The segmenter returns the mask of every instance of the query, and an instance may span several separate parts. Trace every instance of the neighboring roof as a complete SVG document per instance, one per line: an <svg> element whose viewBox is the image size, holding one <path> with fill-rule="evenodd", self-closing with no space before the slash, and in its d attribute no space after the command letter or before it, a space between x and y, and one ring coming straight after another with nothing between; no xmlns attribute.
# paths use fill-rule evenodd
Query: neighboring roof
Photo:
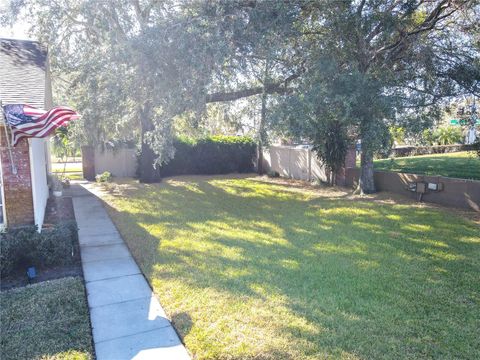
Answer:
<svg viewBox="0 0 480 360"><path fill-rule="evenodd" d="M0 38L0 98L3 104L23 103L42 108L45 106L45 102L47 59L47 49L37 41L6 39Z"/></svg>

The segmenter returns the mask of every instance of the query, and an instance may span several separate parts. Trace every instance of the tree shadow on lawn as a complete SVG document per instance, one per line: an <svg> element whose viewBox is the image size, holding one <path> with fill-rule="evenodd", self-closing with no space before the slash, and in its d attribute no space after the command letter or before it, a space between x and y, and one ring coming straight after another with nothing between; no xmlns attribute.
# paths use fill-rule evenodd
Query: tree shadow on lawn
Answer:
<svg viewBox="0 0 480 360"><path fill-rule="evenodd" d="M212 289L233 299L260 301L268 308L276 298L287 308L295 322L282 321L282 314L271 310L271 337L283 337L291 342L289 349L270 347L270 353L257 356L287 358L351 354L360 358L385 357L471 357L477 344L475 323L479 318L479 255L478 228L466 220L451 217L448 213L409 205L378 204L373 201L355 201L293 192L286 186L257 183L247 180L226 180L202 178L189 182L173 179L158 185L138 185L121 194L133 200L129 211L118 211L109 205L109 211L145 274L162 300L163 295L155 285L155 280L179 282L192 289ZM178 329L184 338L189 329L180 325ZM188 313L187 309L179 308L179 312Z"/></svg>

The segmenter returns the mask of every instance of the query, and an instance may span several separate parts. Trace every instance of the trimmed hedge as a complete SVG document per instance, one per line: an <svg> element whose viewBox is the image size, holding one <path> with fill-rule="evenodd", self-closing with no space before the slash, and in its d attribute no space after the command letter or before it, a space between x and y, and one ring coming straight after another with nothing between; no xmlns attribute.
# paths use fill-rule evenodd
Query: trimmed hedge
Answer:
<svg viewBox="0 0 480 360"><path fill-rule="evenodd" d="M71 264L75 261L75 256L78 239L78 231L76 221L68 221L49 229L45 229L40 233L37 232L36 226L30 226L12 229L0 234L0 273L2 277L10 275L16 272L25 271L26 267L31 266L35 266L40 268Z"/></svg>
<svg viewBox="0 0 480 360"><path fill-rule="evenodd" d="M194 174L222 174L238 172L241 173L252 172L254 169L254 159L256 155L256 144L252 138L243 136L210 136L196 140L189 138L179 138L174 141L175 153L174 158L160 168L160 173L161 177L168 176Z"/></svg>

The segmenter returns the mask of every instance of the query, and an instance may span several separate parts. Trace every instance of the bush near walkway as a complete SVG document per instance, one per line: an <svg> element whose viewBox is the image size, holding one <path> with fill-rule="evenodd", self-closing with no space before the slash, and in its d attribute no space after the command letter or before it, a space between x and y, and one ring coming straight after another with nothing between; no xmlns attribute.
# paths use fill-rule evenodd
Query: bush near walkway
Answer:
<svg viewBox="0 0 480 360"><path fill-rule="evenodd" d="M49 229L45 229L39 234L36 226L29 226L18 228L9 229L5 232L0 233L0 274L2 277L14 274L16 272L23 272L28 266L47 267L72 264L75 260L75 256L78 256L78 231L76 221L65 221Z"/></svg>
<svg viewBox="0 0 480 360"><path fill-rule="evenodd" d="M1 360L35 359L50 360L85 360L93 358L92 342L88 311L82 278L65 278L57 280L44 282L0 293L1 305Z"/></svg>
<svg viewBox="0 0 480 360"><path fill-rule="evenodd" d="M195 359L413 359L417 358L470 359L479 358L480 288L480 225L449 212L414 203L400 203L377 195L355 200L342 191L296 187L243 178L201 177L169 178L160 184L144 185L132 181L119 185L109 184L112 193L104 195L112 217L161 302Z"/></svg>

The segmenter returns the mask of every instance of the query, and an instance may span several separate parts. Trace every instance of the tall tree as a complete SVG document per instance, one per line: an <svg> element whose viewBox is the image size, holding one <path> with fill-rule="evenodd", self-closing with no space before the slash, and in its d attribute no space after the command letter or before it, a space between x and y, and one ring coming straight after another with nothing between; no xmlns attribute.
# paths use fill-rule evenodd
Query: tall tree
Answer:
<svg viewBox="0 0 480 360"><path fill-rule="evenodd" d="M444 96L451 96L464 90L460 83L460 77L455 70L472 62L478 57L478 53L471 45L468 32L463 31L462 27L474 19L468 17L474 9L474 3L470 1L451 1L447 0L433 1L414 0L410 1L387 0L383 1L331 1L321 2L304 2L302 6L302 19L298 23L307 43L314 44L308 56L310 61L298 93L304 109L314 123L321 117L334 117L355 127L362 141L361 172L359 184L361 192L368 193L376 191L373 176L373 154L382 147L389 123L394 121L398 115L409 110L435 106ZM415 121L414 116L409 116L410 121Z"/></svg>
<svg viewBox="0 0 480 360"><path fill-rule="evenodd" d="M172 140L172 119L186 112L200 116L208 103L231 101L255 95L277 94L275 101L296 109L296 124L305 130L303 135L318 134L324 121L334 120L357 133L362 141L362 169L359 186L363 192L373 192L373 154L382 146L387 124L409 109L433 106L444 96L455 94L469 82L466 72L478 56L478 50L470 46L468 28L475 18L471 16L476 4L467 0L409 1L392 0L326 1L227 1L123 0L119 1L91 0L33 0L27 6L37 20L36 29L51 46L54 61L52 66L67 77L80 109L84 115L86 128L85 135L97 142L112 136L137 135L142 147L142 180L149 181L155 177L153 165L166 161L173 156ZM270 61L268 77L262 76L266 59ZM405 118L414 121L415 111Z"/></svg>
<svg viewBox="0 0 480 360"><path fill-rule="evenodd" d="M36 19L34 31L40 39L49 45L55 75L66 80L64 88L75 105L83 114L83 141L95 144L115 138L137 137L141 145L140 170L141 180L149 182L157 177L153 166L166 161L173 156L172 139L172 119L186 112L200 116L207 103L234 100L262 93L284 92L289 79L263 84L251 75L263 66L256 63L266 59L267 51L257 51L272 39L273 29L283 26L290 12L279 4L238 1L190 1L124 0L118 1L88 0L34 0L29 2L12 1L11 14L16 15L22 9L30 13L30 19ZM286 71L277 67L276 73L279 77ZM257 31L264 35L269 32L270 36L258 36Z"/></svg>

